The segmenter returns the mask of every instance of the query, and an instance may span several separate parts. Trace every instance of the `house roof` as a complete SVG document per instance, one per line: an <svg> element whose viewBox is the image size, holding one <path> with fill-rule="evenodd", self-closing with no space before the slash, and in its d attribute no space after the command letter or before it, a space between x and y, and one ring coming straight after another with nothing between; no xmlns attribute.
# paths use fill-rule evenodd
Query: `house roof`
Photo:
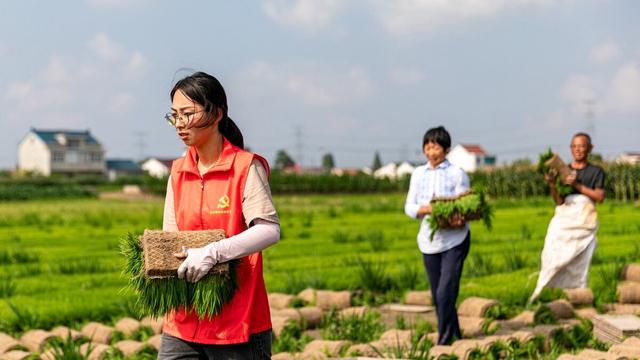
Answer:
<svg viewBox="0 0 640 360"><path fill-rule="evenodd" d="M467 151L471 153L482 155L486 155L487 154L485 150L479 145L475 144L461 144L462 147Z"/></svg>
<svg viewBox="0 0 640 360"><path fill-rule="evenodd" d="M141 166L134 161L129 159L106 159L106 166L108 170L120 170L137 171L141 171Z"/></svg>
<svg viewBox="0 0 640 360"><path fill-rule="evenodd" d="M49 144L58 143L55 135L61 134L70 137L78 137L82 138L85 144L94 144L101 145L91 134L88 129L84 131L66 130L48 130L38 129L32 128L31 131L41 138L45 143Z"/></svg>
<svg viewBox="0 0 640 360"><path fill-rule="evenodd" d="M622 155L627 156L640 157L640 152L631 151L627 151L622 154Z"/></svg>

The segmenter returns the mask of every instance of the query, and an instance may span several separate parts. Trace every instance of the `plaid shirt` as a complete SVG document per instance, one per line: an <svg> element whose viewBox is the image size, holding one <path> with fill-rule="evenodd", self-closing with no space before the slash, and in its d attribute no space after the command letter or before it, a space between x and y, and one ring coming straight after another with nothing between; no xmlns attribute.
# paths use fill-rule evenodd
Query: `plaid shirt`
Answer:
<svg viewBox="0 0 640 360"><path fill-rule="evenodd" d="M454 196L464 192L470 188L468 175L461 169L446 160L434 168L428 163L415 169L411 177L410 186L405 204L405 213L412 218L416 218L420 206L429 204L433 197ZM463 228L457 229L437 230L432 241L430 238L431 230L427 220L428 214L421 223L417 238L418 245L422 253L433 254L444 252L458 245L463 242L469 230L468 224Z"/></svg>

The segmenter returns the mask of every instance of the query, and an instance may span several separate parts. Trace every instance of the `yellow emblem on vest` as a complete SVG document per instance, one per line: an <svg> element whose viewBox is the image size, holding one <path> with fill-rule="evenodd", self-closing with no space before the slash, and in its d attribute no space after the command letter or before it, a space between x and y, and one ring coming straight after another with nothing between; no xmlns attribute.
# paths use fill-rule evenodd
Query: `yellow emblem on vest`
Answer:
<svg viewBox="0 0 640 360"><path fill-rule="evenodd" d="M228 196L227 195L223 195L223 196L219 198L217 208L220 209L225 209L230 207L230 200Z"/></svg>

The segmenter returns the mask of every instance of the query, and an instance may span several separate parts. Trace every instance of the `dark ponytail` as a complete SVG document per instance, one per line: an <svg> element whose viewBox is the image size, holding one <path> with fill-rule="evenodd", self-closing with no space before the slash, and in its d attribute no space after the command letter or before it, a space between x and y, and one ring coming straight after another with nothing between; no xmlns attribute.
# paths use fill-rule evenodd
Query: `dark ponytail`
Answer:
<svg viewBox="0 0 640 360"><path fill-rule="evenodd" d="M222 112L222 117L218 126L220 132L229 142L238 147L244 149L244 143L242 134L240 130L233 120L228 116L227 96L221 84L215 77L203 72L197 72L178 81L170 92L171 101L178 90L190 99L202 105L207 113L212 114L217 114L217 110ZM207 127L212 125L214 116L209 121L205 121L196 127Z"/></svg>
<svg viewBox="0 0 640 360"><path fill-rule="evenodd" d="M219 130L224 137L230 142L236 146L240 148L244 149L244 145L243 136L240 130L234 121L230 117L226 116L221 119L219 126Z"/></svg>

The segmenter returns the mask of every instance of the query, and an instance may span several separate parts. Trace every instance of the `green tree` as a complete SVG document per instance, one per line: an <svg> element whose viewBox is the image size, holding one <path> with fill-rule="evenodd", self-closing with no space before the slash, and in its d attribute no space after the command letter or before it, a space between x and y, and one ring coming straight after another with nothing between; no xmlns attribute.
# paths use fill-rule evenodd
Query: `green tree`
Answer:
<svg viewBox="0 0 640 360"><path fill-rule="evenodd" d="M327 153L322 156L322 165L323 169L327 172L329 172L335 167L335 163L333 155L331 153Z"/></svg>
<svg viewBox="0 0 640 360"><path fill-rule="evenodd" d="M294 161L285 150L278 150L277 154L276 155L275 166L276 168L281 170L287 168L289 168L295 166L295 162Z"/></svg>
<svg viewBox="0 0 640 360"><path fill-rule="evenodd" d="M376 150L374 157L372 167L371 166L372 171L376 171L378 169L382 167L382 163L379 152L377 151Z"/></svg>

